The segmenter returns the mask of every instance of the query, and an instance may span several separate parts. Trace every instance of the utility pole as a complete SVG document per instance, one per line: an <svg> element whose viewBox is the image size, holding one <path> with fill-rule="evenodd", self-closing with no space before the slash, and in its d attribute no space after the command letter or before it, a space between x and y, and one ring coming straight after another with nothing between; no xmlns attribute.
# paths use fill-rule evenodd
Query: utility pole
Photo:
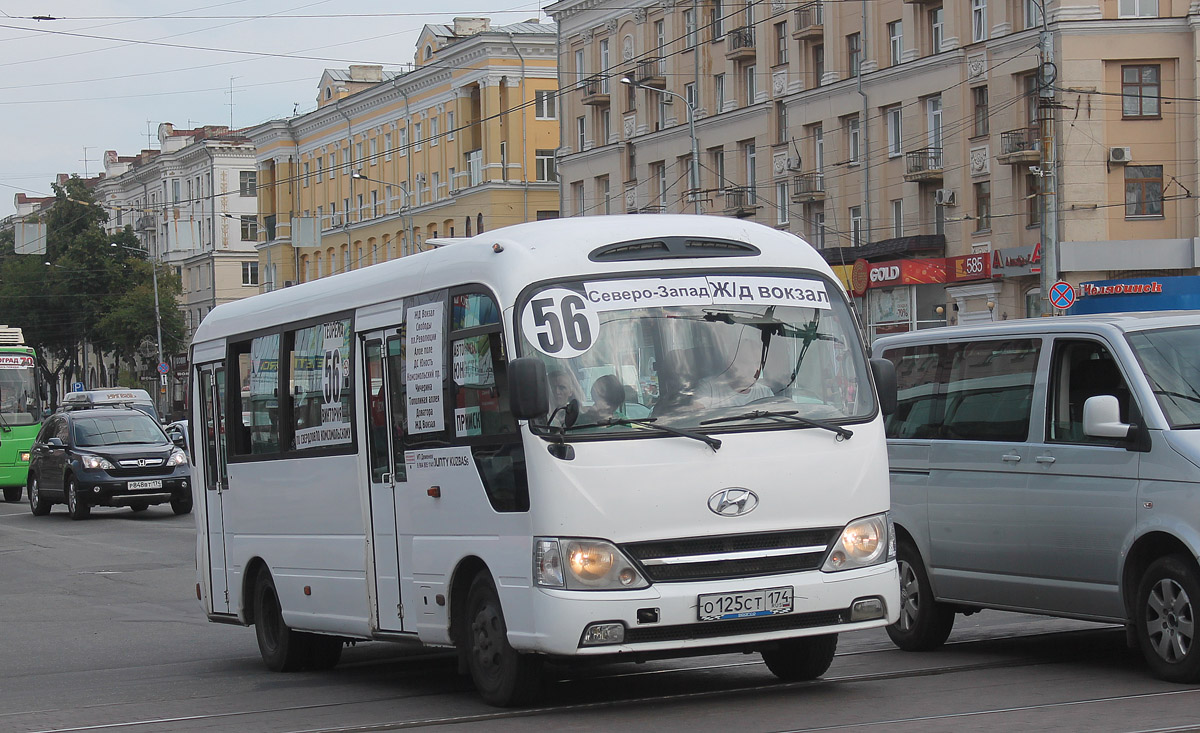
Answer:
<svg viewBox="0 0 1200 733"><path fill-rule="evenodd" d="M1039 0L1038 5L1041 14L1040 59L1038 82L1039 90L1038 106L1041 142L1040 188L1041 218L1040 232L1041 238L1041 301L1042 315L1053 315L1056 311L1049 299L1051 287L1059 280L1058 249L1058 207L1056 177L1056 150L1054 134L1054 122L1055 96L1053 86L1057 79L1057 68L1054 63L1053 38L1049 29L1045 0Z"/></svg>

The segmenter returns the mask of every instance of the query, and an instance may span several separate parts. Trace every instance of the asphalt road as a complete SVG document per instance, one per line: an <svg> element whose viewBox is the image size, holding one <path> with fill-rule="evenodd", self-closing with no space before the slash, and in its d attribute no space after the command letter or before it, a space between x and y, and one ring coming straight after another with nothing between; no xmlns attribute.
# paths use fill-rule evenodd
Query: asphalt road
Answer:
<svg viewBox="0 0 1200 733"><path fill-rule="evenodd" d="M194 596L194 519L157 506L137 515L125 509L95 509L91 519L73 523L59 506L49 517L32 517L26 502L0 503L0 732L133 731L140 733L208 731L259 731L343 733L434 727L447 731L674 731L736 733L798 731L1169 731L1200 730L1200 689L1160 682L1148 677L1138 655L1126 648L1120 628L997 612L960 617L947 647L934 653L912 654L895 650L882 630L842 636L837 658L822 681L780 684L755 655L733 655L556 671L541 706L513 712L482 705L446 654L413 654L384 643L363 643L347 650L335 671L275 675L262 667L252 629L207 623Z"/></svg>

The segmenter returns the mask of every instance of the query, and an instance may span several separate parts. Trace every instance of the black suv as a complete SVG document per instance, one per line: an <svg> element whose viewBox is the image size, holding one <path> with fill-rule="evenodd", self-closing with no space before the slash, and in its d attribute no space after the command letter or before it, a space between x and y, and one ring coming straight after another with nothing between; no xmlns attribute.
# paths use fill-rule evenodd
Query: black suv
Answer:
<svg viewBox="0 0 1200 733"><path fill-rule="evenodd" d="M186 453L170 440L156 421L141 411L128 407L60 411L45 421L31 449L28 492L32 514L40 516L48 514L54 503L66 503L71 519L83 519L89 515L91 506L127 506L136 511L145 510L149 505L170 502L175 514L187 514L192 508L190 469Z"/></svg>

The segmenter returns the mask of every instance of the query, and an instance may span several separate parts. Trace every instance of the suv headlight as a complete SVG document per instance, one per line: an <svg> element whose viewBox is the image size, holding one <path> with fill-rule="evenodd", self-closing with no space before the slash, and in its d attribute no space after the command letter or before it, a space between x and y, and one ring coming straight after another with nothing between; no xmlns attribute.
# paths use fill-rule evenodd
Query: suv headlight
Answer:
<svg viewBox="0 0 1200 733"><path fill-rule="evenodd" d="M80 456L81 464L87 469L93 470L98 469L111 470L116 467L105 458L97 455L84 454Z"/></svg>
<svg viewBox="0 0 1200 733"><path fill-rule="evenodd" d="M601 540L574 538L534 538L534 579L536 584L543 587L564 588L574 590L613 590L646 588L649 584L623 553L610 542Z"/></svg>
<svg viewBox="0 0 1200 733"><path fill-rule="evenodd" d="M896 555L890 513L885 513L854 520L847 525L833 546L822 567L822 572L833 572L882 564Z"/></svg>
<svg viewBox="0 0 1200 733"><path fill-rule="evenodd" d="M166 462L166 466L176 466L186 464L188 460L186 453L180 449L176 448L171 453Z"/></svg>

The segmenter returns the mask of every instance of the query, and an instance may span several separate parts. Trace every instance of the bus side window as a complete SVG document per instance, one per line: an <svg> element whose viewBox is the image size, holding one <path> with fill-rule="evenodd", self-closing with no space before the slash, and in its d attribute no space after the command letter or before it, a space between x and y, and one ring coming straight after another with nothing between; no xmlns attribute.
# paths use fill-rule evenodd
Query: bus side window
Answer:
<svg viewBox="0 0 1200 733"><path fill-rule="evenodd" d="M386 364L391 413L387 417L392 444L393 462L393 480L398 483L406 481L406 468L404 458L407 408L406 407L405 370L403 346L404 327L402 324L399 336L389 338L386 345Z"/></svg>

